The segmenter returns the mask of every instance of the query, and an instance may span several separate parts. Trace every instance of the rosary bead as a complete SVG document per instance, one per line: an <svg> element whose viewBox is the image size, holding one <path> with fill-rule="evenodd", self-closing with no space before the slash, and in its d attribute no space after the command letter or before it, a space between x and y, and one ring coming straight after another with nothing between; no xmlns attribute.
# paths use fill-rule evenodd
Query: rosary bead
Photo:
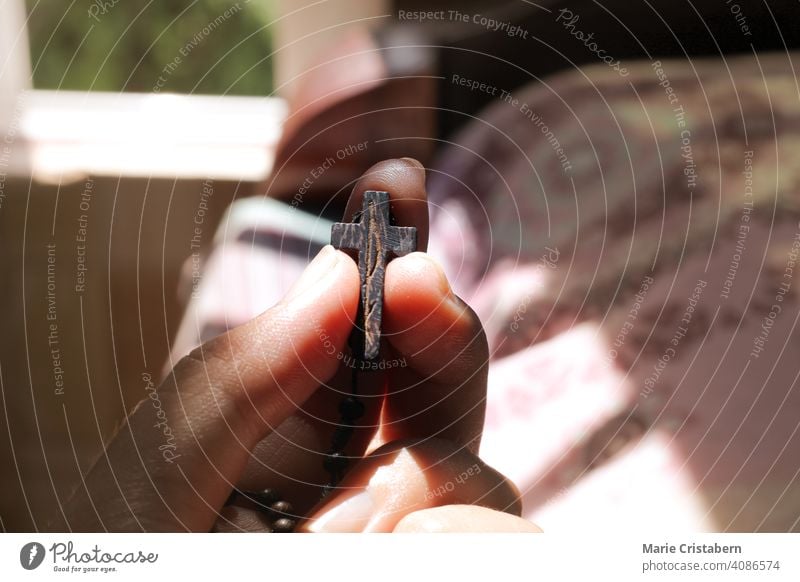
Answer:
<svg viewBox="0 0 800 582"><path fill-rule="evenodd" d="M281 499L277 492L268 488L260 491L241 491L234 489L225 504L227 506L235 506L260 512L265 526L269 526L269 531L276 533L288 533L294 531L297 521L294 517L294 509L290 503ZM225 531L235 531L224 524L217 522L213 527L212 532ZM234 515L235 508L221 510L220 516L226 515L229 520Z"/></svg>
<svg viewBox="0 0 800 582"><path fill-rule="evenodd" d="M270 507L271 510L278 514L287 515L292 515L293 511L291 504L285 501L275 501Z"/></svg>
<svg viewBox="0 0 800 582"><path fill-rule="evenodd" d="M267 488L263 490L256 492L251 492L250 497L256 502L260 504L265 506L269 506L279 500L279 495L273 489Z"/></svg>
<svg viewBox="0 0 800 582"><path fill-rule="evenodd" d="M344 421L354 421L362 417L365 411L365 406L360 400L352 396L349 396L342 400L339 407L339 411Z"/></svg>

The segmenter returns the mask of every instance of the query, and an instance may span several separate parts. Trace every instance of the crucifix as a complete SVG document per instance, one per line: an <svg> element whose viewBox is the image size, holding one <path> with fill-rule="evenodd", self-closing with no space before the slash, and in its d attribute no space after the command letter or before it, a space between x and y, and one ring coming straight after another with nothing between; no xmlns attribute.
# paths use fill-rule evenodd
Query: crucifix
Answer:
<svg viewBox="0 0 800 582"><path fill-rule="evenodd" d="M360 279L360 293L357 317L350 341L354 356L363 363L378 359L380 344L384 278L387 263L395 256L400 256L416 250L416 228L394 226L390 210L390 196L388 192L370 190L363 193L362 210L355 215L352 223L335 223L331 230L331 243L335 248L348 250L356 252ZM340 402L339 408L340 420L335 429L330 446L324 456L323 465L331 477L323 491L323 497L332 491L341 479L349 461L345 449L356 427L356 423L364 414L365 408L358 396L358 385L357 362L352 362L351 393Z"/></svg>
<svg viewBox="0 0 800 582"><path fill-rule="evenodd" d="M362 210L355 215L352 223L334 223L331 232L331 243L334 247L356 252L360 279L360 295L357 319L350 340L355 357L364 362L377 360L379 353L384 281L386 265L394 256L401 256L416 250L417 228L395 226L390 211L390 194L382 191L366 191L363 196ZM333 490L341 479L351 457L345 455L345 449L365 408L358 396L357 362L353 362L351 392L339 404L340 420L334 431L330 446L324 454L323 465L330 477L322 492L323 499ZM295 529L297 518L290 504L282 500L273 489L255 492L235 490L226 504L257 508L270 519L269 532L290 532Z"/></svg>
<svg viewBox="0 0 800 582"><path fill-rule="evenodd" d="M358 265L361 285L358 315L351 342L356 357L366 361L374 360L379 354L384 281L386 265L393 256L401 256L416 250L416 227L393 226L390 211L390 197L388 192L374 191L365 191L363 197L362 211L354 216L353 223L335 223L331 230L331 244L336 248L356 251L358 256Z"/></svg>

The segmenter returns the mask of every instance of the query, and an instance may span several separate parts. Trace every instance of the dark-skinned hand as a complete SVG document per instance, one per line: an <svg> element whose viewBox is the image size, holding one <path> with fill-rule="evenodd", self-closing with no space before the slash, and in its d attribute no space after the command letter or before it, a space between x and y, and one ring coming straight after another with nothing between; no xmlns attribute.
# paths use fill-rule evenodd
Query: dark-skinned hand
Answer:
<svg viewBox="0 0 800 582"><path fill-rule="evenodd" d="M393 365L388 370L359 373L359 388L366 411L346 450L352 467L339 487L320 504L321 489L327 478L322 462L339 416L338 404L349 391L352 371L344 357L357 309L360 282L355 262L343 252L325 246L282 301L250 322L209 341L178 362L156 392L163 419L148 397L132 411L52 528L77 531L265 531L264 514L252 508L224 505L234 487L244 490L274 489L293 504L302 531L539 531L536 526L518 517L521 508L516 487L478 458L487 382L488 350L480 320L453 292L441 268L427 255L428 217L424 168L412 159L384 161L370 168L354 187L345 216L348 221L361 206L362 192L382 189L392 194L392 211L399 225L417 226L419 251L391 261L385 276L382 360ZM168 426L174 447L165 455L163 426Z"/></svg>

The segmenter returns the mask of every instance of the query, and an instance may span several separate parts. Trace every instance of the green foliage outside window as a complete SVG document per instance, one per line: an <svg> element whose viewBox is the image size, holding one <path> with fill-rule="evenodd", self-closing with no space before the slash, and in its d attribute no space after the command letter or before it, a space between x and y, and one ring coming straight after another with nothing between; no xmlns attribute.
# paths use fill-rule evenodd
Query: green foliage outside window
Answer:
<svg viewBox="0 0 800 582"><path fill-rule="evenodd" d="M252 95L268 95L272 89L270 18L266 0L26 0L35 88L48 89Z"/></svg>

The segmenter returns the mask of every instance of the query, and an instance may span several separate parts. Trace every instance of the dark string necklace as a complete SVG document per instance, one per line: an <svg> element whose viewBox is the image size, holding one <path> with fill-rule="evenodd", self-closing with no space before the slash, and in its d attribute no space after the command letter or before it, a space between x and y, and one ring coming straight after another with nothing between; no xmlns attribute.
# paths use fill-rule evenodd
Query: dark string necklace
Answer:
<svg viewBox="0 0 800 582"><path fill-rule="evenodd" d="M384 284L386 265L392 258L416 251L417 228L396 226L390 210L390 196L388 192L366 191L363 196L362 210L354 215L351 223L335 223L331 230L331 243L335 248L345 250L357 261L361 286L357 318L349 340L352 357L351 392L339 403L339 421L332 436L331 444L324 457L323 466L330 477L322 492L323 498L333 491L341 480L349 462L345 450L355 430L357 421L364 415L365 407L359 397L357 368L374 369L367 364L376 362L379 357ZM296 528L297 518L290 503L282 500L272 489L255 492L234 490L226 505L241 505L258 509L270 520L270 531L277 533L291 532Z"/></svg>

